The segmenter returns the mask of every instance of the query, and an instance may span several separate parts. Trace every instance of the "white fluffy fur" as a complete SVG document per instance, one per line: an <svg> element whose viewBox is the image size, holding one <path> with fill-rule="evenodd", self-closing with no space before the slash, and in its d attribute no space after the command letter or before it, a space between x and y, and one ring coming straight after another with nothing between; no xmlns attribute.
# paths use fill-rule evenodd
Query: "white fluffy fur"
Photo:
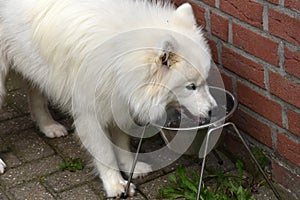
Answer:
<svg viewBox="0 0 300 200"><path fill-rule="evenodd" d="M208 75L210 64L210 53L200 30L196 25L191 6L187 3L176 9L169 4L163 4L140 0L0 0L0 104L3 100L4 94L4 79L10 64L14 70L20 73L63 109L73 115L78 135L85 146L95 158L95 165L101 177L108 196L117 196L124 192L125 183L118 169L128 171L132 162L132 156L114 148L108 137L112 139L116 145L129 151L128 143L129 139L122 129L131 126L133 122L128 117L128 111L141 123L147 123L160 117L164 112L165 107L173 101L178 100L194 115L206 115L215 103L208 91L205 81ZM38 103L31 103L31 110L42 131L49 137L58 137L66 134L65 128L53 121L46 108L45 100L36 100L44 98L35 90L30 96ZM144 163L138 162L135 176L143 175L151 171L151 167ZM198 88L192 91L185 87L193 82ZM168 59L166 66L161 66L164 55ZM130 195L134 194L134 186L131 185ZM0 162L0 173L4 167L4 163Z"/></svg>

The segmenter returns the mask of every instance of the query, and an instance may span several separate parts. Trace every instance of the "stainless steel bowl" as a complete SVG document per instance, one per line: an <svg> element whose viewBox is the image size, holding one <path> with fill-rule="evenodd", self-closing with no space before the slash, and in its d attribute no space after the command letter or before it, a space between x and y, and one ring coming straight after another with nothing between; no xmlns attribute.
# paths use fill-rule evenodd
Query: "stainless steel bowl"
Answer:
<svg viewBox="0 0 300 200"><path fill-rule="evenodd" d="M183 119L182 116L178 116L179 113L171 109L172 110L167 111L167 116L163 119L166 119L155 123L154 126L161 128L160 133L169 148L174 151L181 154L197 155L200 157L204 157L204 147L203 142L208 133L209 128L217 127L221 125L233 114L237 107L237 99L228 91L222 88L210 86L209 88L212 95L215 99L217 103L217 107L214 109L212 111L210 120L206 120L205 122L200 124L196 122L191 119ZM208 141L208 153L215 147L221 135L221 128L218 132L211 134L211 135ZM170 126L170 124L174 124L175 121L176 126Z"/></svg>

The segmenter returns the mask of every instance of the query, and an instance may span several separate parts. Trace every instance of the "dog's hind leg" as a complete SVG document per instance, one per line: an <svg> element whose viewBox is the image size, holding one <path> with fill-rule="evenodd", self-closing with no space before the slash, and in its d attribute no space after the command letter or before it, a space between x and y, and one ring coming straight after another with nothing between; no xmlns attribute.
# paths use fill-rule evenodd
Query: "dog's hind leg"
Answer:
<svg viewBox="0 0 300 200"><path fill-rule="evenodd" d="M37 88L33 87L28 87L29 106L30 108L32 118L36 121L39 128L47 137L51 138L64 136L68 134L68 133L65 127L59 123L54 120L51 115L48 108L48 103L47 99Z"/></svg>

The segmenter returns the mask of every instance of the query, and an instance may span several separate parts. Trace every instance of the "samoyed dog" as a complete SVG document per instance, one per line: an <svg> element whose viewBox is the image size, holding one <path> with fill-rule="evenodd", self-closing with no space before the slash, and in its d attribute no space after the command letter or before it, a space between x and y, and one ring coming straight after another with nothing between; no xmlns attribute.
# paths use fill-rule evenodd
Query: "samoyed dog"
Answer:
<svg viewBox="0 0 300 200"><path fill-rule="evenodd" d="M206 81L210 70L211 58L208 46L199 27L197 27L192 8L188 3L176 8L169 3L163 3L158 1L132 0L0 0L0 105L4 102L5 90L5 79L10 67L29 81L29 97L32 116L43 133L50 138L65 136L67 132L63 126L52 119L47 107L47 99L72 115L75 122L76 131L82 143L94 158L95 167L103 183L108 197L120 196L124 191L127 183L119 171L129 172L134 157L129 153L129 139L131 127L141 127L158 119L165 113L166 107L176 101L192 115L196 117L205 117L216 104L209 91ZM151 171L151 166L142 162L138 162L135 169L134 177L140 177ZM5 163L0 158L0 173L4 173ZM131 183L129 192L130 196L134 194L135 186Z"/></svg>

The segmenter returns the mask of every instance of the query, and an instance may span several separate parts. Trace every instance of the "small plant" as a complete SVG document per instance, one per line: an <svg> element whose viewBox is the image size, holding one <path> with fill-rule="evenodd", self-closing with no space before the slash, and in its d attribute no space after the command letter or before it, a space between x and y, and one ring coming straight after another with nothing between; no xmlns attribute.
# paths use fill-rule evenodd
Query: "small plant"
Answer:
<svg viewBox="0 0 300 200"><path fill-rule="evenodd" d="M255 157L260 165L263 169L267 166L268 160L268 159L263 152L263 150L257 147L253 147L255 148L251 149L252 152Z"/></svg>
<svg viewBox="0 0 300 200"><path fill-rule="evenodd" d="M182 198L186 198L187 200L191 199L192 200L196 199L197 190L198 190L199 177L197 173L193 170L189 170L187 173L186 169L182 166L178 166L180 167L177 167L176 172L178 176L178 178L173 174L169 174L168 177L169 181L174 184L166 186L158 191L160 193L162 197L170 199Z"/></svg>
<svg viewBox="0 0 300 200"><path fill-rule="evenodd" d="M209 174L202 182L200 198L202 200L255 200L251 193L250 189L242 187L243 179L243 163L237 160L236 165L239 175L235 176L223 171L218 170L213 174ZM187 200L195 200L197 195L199 180L199 176L197 172L193 170L186 170L182 165L176 169L176 174L169 174L168 178L172 185L168 185L160 189L159 192L162 198L175 199L180 198L184 198Z"/></svg>
<svg viewBox="0 0 300 200"><path fill-rule="evenodd" d="M71 172L75 172L77 170L82 170L84 167L82 162L80 158L78 158L65 162L61 163L60 165L60 169L63 171L67 170Z"/></svg>

